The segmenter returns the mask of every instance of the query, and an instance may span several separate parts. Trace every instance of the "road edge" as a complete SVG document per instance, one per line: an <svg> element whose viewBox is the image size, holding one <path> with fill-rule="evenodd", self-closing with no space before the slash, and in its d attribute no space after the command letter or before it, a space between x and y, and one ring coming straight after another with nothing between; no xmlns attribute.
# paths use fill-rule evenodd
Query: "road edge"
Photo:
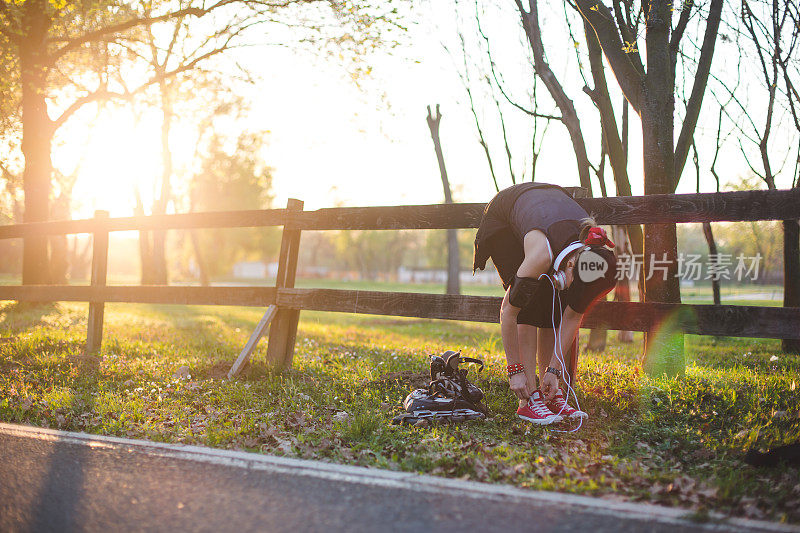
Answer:
<svg viewBox="0 0 800 533"><path fill-rule="evenodd" d="M157 442L66 431L0 422L0 434L49 441L84 445L97 449L115 449L126 448L161 457L222 465L251 470L265 471L373 486L452 494L456 491L466 497L507 501L511 499L519 502L532 501L562 506L573 506L602 515L644 519L677 526L688 525L705 528L711 531L730 531L734 528L745 531L800 532L800 527L785 524L730 517L717 513L710 513L711 522L700 522L688 519L689 511L650 504L628 502L571 494L523 489L507 485L485 483L446 478L423 474L393 471L334 463L188 445Z"/></svg>

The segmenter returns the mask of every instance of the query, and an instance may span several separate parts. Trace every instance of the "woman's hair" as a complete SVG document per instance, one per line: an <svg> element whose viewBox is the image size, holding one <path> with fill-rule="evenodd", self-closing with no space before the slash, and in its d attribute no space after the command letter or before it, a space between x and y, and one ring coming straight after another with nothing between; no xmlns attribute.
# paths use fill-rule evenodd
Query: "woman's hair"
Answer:
<svg viewBox="0 0 800 533"><path fill-rule="evenodd" d="M597 226L594 216L590 215L589 217L584 218L579 221L580 226L579 235L579 241L584 242L588 235L590 228ZM582 250L581 248L577 248L565 256L560 262L559 268L563 269L569 260L575 258L576 260Z"/></svg>
<svg viewBox="0 0 800 533"><path fill-rule="evenodd" d="M597 224L593 214L588 217L584 218L580 221L580 225L579 240L584 242L587 237L590 228L597 226Z"/></svg>
<svg viewBox="0 0 800 533"><path fill-rule="evenodd" d="M579 239L581 242L585 241L588 235L589 229L597 225L594 216L589 216L579 221L580 224ZM571 252L562 260L561 264L564 265L572 258L577 258L577 256L581 250L580 248Z"/></svg>

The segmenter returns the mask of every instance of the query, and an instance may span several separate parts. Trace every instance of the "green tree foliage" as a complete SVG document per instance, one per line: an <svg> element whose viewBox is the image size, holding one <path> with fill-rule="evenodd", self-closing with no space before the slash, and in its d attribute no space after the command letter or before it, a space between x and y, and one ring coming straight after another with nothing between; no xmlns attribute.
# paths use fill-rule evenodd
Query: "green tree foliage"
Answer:
<svg viewBox="0 0 800 533"><path fill-rule="evenodd" d="M736 258L740 255L747 257L761 256L759 273L757 282L775 283L783 281L783 241L781 221L748 221L744 222L713 222L713 229L719 254L730 255L736 265ZM700 224L683 224L678 227L680 251L685 254L696 254L703 256L703 262L707 262L708 250ZM727 184L726 189L738 191L762 189L765 183L756 176L752 175ZM723 281L723 283L738 283L735 281Z"/></svg>
<svg viewBox="0 0 800 533"><path fill-rule="evenodd" d="M343 231L336 234L335 243L337 256L340 260L341 267L358 272L363 279L376 280L381 273L394 273L403 262L409 252L413 251L412 244L416 240L412 231L396 231L364 230L362 231Z"/></svg>
<svg viewBox="0 0 800 533"><path fill-rule="evenodd" d="M270 208L273 200L271 168L266 165L260 155L260 150L263 144L263 134L249 132L241 135L236 140L227 143L223 137L215 134L209 141L207 154L202 158L201 169L192 179L189 192L193 211L225 211ZM280 238L280 228L267 227L263 228L247 228L198 230L198 239L202 256L208 269L209 277L228 276L234 263L244 260L269 260L277 255Z"/></svg>
<svg viewBox="0 0 800 533"><path fill-rule="evenodd" d="M447 237L446 230L434 230L426 232L424 247L424 257L425 261L424 266L431 268L443 269L447 268ZM472 265L474 241L474 231L459 230L457 234L458 241L460 270L472 270Z"/></svg>
<svg viewBox="0 0 800 533"><path fill-rule="evenodd" d="M749 258L759 255L763 258L760 263L758 282L775 283L782 280L782 236L781 223L777 221L749 221L732 223L728 222L714 223L713 229L718 250L718 254L731 256L734 266L739 255ZM701 264L708 264L708 247L700 224L683 224L678 226L679 249L681 254L701 256ZM738 281L722 279L722 284L739 283Z"/></svg>
<svg viewBox="0 0 800 533"><path fill-rule="evenodd" d="M112 2L101 0L0 0L0 92L3 97L0 136L17 135L22 138L21 147L24 158L24 222L49 220L53 169L51 152L54 136L58 129L85 105L114 98L129 100L148 87L196 68L208 58L232 47L236 38L244 35L245 31L265 23L275 23L277 45L298 37L286 33L287 28L301 28L313 33L324 33L329 42L355 57L382 42L383 29L399 26L396 6L375 7L368 1L289 0L281 3L268 0L224 0L208 3L199 0ZM137 76L121 70L121 65L148 60L142 55L143 29L174 21L185 21L176 28L195 23L189 57L173 68L159 61L160 70L151 76L143 68ZM50 281L48 245L46 237L30 237L25 240L23 266L23 283L46 283ZM201 45L205 41L211 44L209 49ZM259 35L270 34L262 30Z"/></svg>

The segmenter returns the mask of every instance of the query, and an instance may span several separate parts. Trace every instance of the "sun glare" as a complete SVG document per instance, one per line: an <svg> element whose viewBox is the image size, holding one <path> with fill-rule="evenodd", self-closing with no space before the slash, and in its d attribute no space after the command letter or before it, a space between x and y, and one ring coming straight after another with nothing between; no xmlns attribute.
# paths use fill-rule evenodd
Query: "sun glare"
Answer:
<svg viewBox="0 0 800 533"><path fill-rule="evenodd" d="M72 192L72 218L92 217L95 210L107 210L114 216L131 216L135 207L135 190L139 188L145 208L149 211L155 186L161 173L160 145L158 124L148 119L137 119L125 112L111 112L93 121L71 124L68 139L84 138L84 143L76 143L68 140L54 152L54 165L64 174L75 180Z"/></svg>

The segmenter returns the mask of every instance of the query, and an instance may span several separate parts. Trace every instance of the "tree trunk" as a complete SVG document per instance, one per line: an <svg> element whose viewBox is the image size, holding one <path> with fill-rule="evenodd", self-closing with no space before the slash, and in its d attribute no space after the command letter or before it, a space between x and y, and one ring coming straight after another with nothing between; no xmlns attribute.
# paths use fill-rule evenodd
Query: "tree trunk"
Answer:
<svg viewBox="0 0 800 533"><path fill-rule="evenodd" d="M631 256L631 248L626 237L626 226L613 226L612 231L616 248L617 256L625 254ZM625 276L617 281L614 294L614 301L619 302L631 302L630 289L630 281ZM633 332L621 330L618 333L618 341L625 343L629 343L633 342Z"/></svg>
<svg viewBox="0 0 800 533"><path fill-rule="evenodd" d="M163 117L161 127L162 174L161 179L161 185L158 197L153 204L152 215L165 215L171 198L171 177L173 170L170 142L170 134L173 116L174 116L169 86L166 81L162 79L159 84ZM149 259L150 263L148 269L151 279L149 283L159 285L168 285L168 275L166 257L166 242L167 234L165 230L154 230L151 234ZM163 66L159 66L159 70L163 70Z"/></svg>
<svg viewBox="0 0 800 533"><path fill-rule="evenodd" d="M199 241L199 237L196 230L189 230L190 237L193 248L198 265L199 274L201 286L208 286L210 285L207 267L204 256L202 252L201 246Z"/></svg>
<svg viewBox="0 0 800 533"><path fill-rule="evenodd" d="M584 87L584 91L588 94L597 108L600 115L602 132L616 186L617 194L623 196L631 196L631 189L627 169L627 105L623 111L623 133L621 138L619 133L616 119L608 90L602 57L602 50L596 34L589 23L585 20L584 27L594 89Z"/></svg>
<svg viewBox="0 0 800 533"><path fill-rule="evenodd" d="M67 235L54 235L49 237L50 255L50 282L54 284L67 284L69 277L69 270L70 264L69 249ZM55 220L67 220L71 218L70 208L71 204L71 185L66 185L62 183L62 190L60 195L51 201L50 208L51 217Z"/></svg>
<svg viewBox="0 0 800 533"><path fill-rule="evenodd" d="M50 253L50 283L59 285L68 283L69 262L68 261L68 244L66 235L57 235L49 237Z"/></svg>
<svg viewBox="0 0 800 533"><path fill-rule="evenodd" d="M633 196L627 169L628 155L628 102L623 97L622 128L621 134L619 133L616 119L608 90L602 57L602 49L596 33L587 20L584 21L584 30L586 39L594 89L584 88L596 106L600 115L603 134L607 149L618 196ZM626 227L631 247L629 253L643 256L643 239L641 225L630 225ZM639 293L643 294L643 287L644 277L638 279L639 287ZM624 289L628 302L630 297L630 291L626 280Z"/></svg>
<svg viewBox="0 0 800 533"><path fill-rule="evenodd" d="M139 240L141 279L141 285L150 285L154 284L153 279L151 254L150 231L139 231ZM136 188L134 193L136 202L134 212L136 216L145 216L143 204L139 190Z"/></svg>
<svg viewBox="0 0 800 533"><path fill-rule="evenodd" d="M49 202L52 172L51 148L54 126L48 115L46 99L47 62L46 36L50 23L46 10L46 3L42 0L32 0L24 4L23 26L28 32L19 44L20 76L22 95L22 150L25 161L23 180L25 212L22 222L29 223L49 220ZM48 236L29 236L24 239L22 283L27 284L46 284L50 282Z"/></svg>
<svg viewBox="0 0 800 533"><path fill-rule="evenodd" d="M784 276L784 307L800 307L800 228L797 220L787 220L783 222ZM796 354L800 352L800 340L794 339L783 339L782 344L783 351Z"/></svg>
<svg viewBox="0 0 800 533"><path fill-rule="evenodd" d="M442 116L437 103L435 116L431 114L430 105L428 109L427 121L433 141L438 163L445 196L445 203L449 205L453 203L450 187L442 152L439 133L439 125ZM459 275L460 267L457 234L457 229L447 229L448 261L446 294L460 294L460 282Z"/></svg>
<svg viewBox="0 0 800 533"><path fill-rule="evenodd" d="M535 72L544 83L560 112L562 117L562 121L567 129L572 143L578 169L580 185L588 191L590 198L592 194L592 188L590 178L590 170L586 148L582 133L579 119L572 101L567 95L545 59L544 50L538 16L538 0L529 0L530 11L526 13L522 8L521 4L518 4L523 26L529 41L534 58L534 64Z"/></svg>
<svg viewBox="0 0 800 533"><path fill-rule="evenodd" d="M607 329L596 328L590 330L586 348L587 351L603 352L606 348L607 342ZM607 297L604 295L600 301L606 301Z"/></svg>
<svg viewBox="0 0 800 533"><path fill-rule="evenodd" d="M669 46L669 36L672 3L665 0L653 0L648 5L646 37L647 73L645 78L641 111L645 189L645 194L662 194L674 192L674 78L672 74ZM680 303L680 288L677 276L677 237L675 224L645 224L643 273L645 277L645 302ZM681 375L685 372L684 337L680 330L678 317L672 317L659 325L656 331L647 332L645 340L644 368L651 374Z"/></svg>
<svg viewBox="0 0 800 533"><path fill-rule="evenodd" d="M638 225L629 225L625 226L627 237L628 254L634 256L643 257L644 249L642 226ZM623 96L622 125L622 146L626 164L628 160L629 104L627 99ZM643 301L644 289L644 277L640 276L637 280L638 296L639 301ZM618 195L632 196L632 193L629 180L625 180L624 184L626 193L623 194L619 184L618 189ZM630 287L626 282L625 291L630 302ZM626 338L630 337L631 343L633 339L633 332L626 332L630 335L623 336ZM624 341L622 332L619 339Z"/></svg>
<svg viewBox="0 0 800 533"><path fill-rule="evenodd" d="M152 283L158 285L168 285L167 275L166 256L165 250L166 246L166 230L155 230L152 234L152 254L151 258L152 264Z"/></svg>
<svg viewBox="0 0 800 533"><path fill-rule="evenodd" d="M717 249L712 229L710 222L703 222L702 225L704 234L709 250L709 255L715 257L715 261L716 263ZM712 277L712 283L713 301L715 305L721 305L720 284L719 280Z"/></svg>
<svg viewBox="0 0 800 533"><path fill-rule="evenodd" d="M92 244L90 239L86 239L82 248L79 247L80 240L75 236L73 236L71 248L69 253L70 261L69 275L71 279L85 279L89 277L89 271L91 263L90 257Z"/></svg>

